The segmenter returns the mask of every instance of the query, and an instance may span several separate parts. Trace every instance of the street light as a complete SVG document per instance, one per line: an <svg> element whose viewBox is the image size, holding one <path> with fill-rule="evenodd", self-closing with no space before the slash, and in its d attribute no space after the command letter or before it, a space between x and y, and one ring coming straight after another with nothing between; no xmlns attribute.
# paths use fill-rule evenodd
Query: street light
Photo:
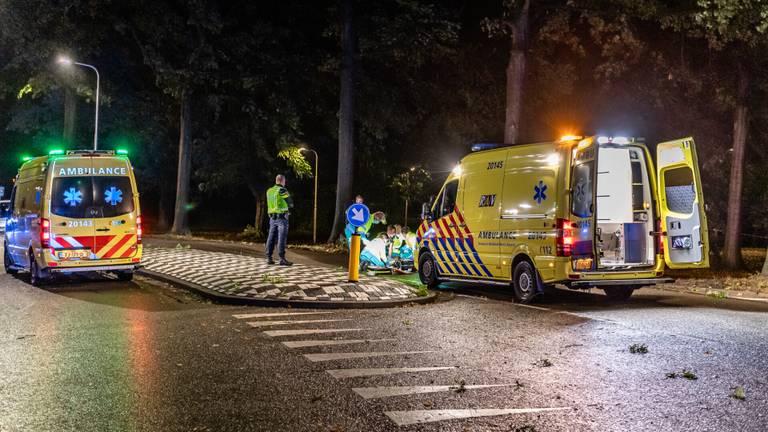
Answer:
<svg viewBox="0 0 768 432"><path fill-rule="evenodd" d="M303 152L307 151L313 153L315 157L315 164L314 187L314 195L313 218L313 243L317 242L316 238L317 230L317 219L318 197L318 178L319 174L318 167L319 169L318 160L319 158L317 152L311 149L304 147L300 147L298 151Z"/></svg>
<svg viewBox="0 0 768 432"><path fill-rule="evenodd" d="M98 149L98 133L99 111L100 82L100 76L96 67L92 65L73 61L73 60L65 56L61 56L57 59L57 63L64 66L68 66L75 65L92 69L96 74L95 110L95 118L93 146L94 151Z"/></svg>

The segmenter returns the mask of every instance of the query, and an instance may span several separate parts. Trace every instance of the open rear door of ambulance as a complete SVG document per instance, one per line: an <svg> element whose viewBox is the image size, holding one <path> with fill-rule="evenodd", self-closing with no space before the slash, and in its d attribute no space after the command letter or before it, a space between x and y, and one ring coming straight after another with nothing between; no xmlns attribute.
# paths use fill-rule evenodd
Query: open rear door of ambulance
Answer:
<svg viewBox="0 0 768 432"><path fill-rule="evenodd" d="M693 138L690 137L661 143L657 147L657 182L660 205L662 230L664 234L664 258L667 266L673 269L698 268L709 268L709 251L707 225L702 189L695 146Z"/></svg>

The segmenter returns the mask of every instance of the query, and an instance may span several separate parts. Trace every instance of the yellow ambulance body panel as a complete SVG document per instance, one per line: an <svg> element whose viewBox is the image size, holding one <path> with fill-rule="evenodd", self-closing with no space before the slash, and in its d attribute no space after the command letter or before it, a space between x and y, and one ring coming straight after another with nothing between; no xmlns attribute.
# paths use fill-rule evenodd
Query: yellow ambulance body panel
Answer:
<svg viewBox="0 0 768 432"><path fill-rule="evenodd" d="M427 207L418 231L417 264L422 282L434 286L443 281L479 281L512 285L518 298L526 302L540 292L545 284L563 284L573 288L602 287L613 297L628 297L636 287L670 281L662 278L665 264L673 268L708 267L708 253L706 219L693 139L689 138L658 144L658 171L654 169L649 152L644 144L625 137L580 137L551 142L507 146L473 145L474 152L463 159L449 176L431 207Z"/></svg>
<svg viewBox="0 0 768 432"><path fill-rule="evenodd" d="M64 154L53 154L31 160L21 167L12 194L10 229L6 227L5 250L5 268L11 271L27 270L33 274L33 283L43 280L52 273L66 273L82 271L113 271L122 279L129 279L142 260L142 230L139 196L132 166L127 156L117 155L112 151L71 151Z"/></svg>

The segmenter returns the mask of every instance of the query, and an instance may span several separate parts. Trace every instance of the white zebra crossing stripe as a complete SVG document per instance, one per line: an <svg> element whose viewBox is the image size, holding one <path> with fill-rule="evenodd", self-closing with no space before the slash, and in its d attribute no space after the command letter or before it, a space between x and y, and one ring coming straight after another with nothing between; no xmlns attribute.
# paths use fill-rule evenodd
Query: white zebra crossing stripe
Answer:
<svg viewBox="0 0 768 432"><path fill-rule="evenodd" d="M301 312L279 313L264 313L242 314L236 314L231 316L237 319L254 319L270 317L295 316L306 315L329 314L337 313L334 311L323 311L319 312Z"/></svg>
<svg viewBox="0 0 768 432"><path fill-rule="evenodd" d="M261 327L269 326L288 325L303 324L312 323L325 323L345 321L349 321L352 319L333 319L329 320L293 320L271 321L264 321L248 322L247 324L253 327Z"/></svg>
<svg viewBox="0 0 768 432"><path fill-rule="evenodd" d="M496 384L494 385L467 385L461 386L457 385L423 386L400 386L352 388L353 391L365 399L375 399L395 396L399 396L415 394L432 393L480 389L506 386L509 384Z"/></svg>
<svg viewBox="0 0 768 432"><path fill-rule="evenodd" d="M508 409L457 409L435 410L395 411L389 411L384 413L399 426L428 423L449 420L482 417L521 414L539 413L556 411L571 410L571 407L558 407L554 408L530 408Z"/></svg>
<svg viewBox="0 0 768 432"><path fill-rule="evenodd" d="M347 369L343 369L327 370L326 372L337 379L388 375L392 375L402 373L412 373L447 370L451 369L455 369L455 367L451 366L449 367L432 367L410 368L369 368Z"/></svg>
<svg viewBox="0 0 768 432"><path fill-rule="evenodd" d="M340 360L366 358L372 357L391 356L406 355L427 353L431 353L436 351L410 351L408 352L358 352L334 353L304 354L304 357L310 361L315 362Z"/></svg>
<svg viewBox="0 0 768 432"><path fill-rule="evenodd" d="M364 343L371 343L397 340L395 339L352 339L350 340L314 340L292 341L285 341L281 343L288 348L301 348L321 346L329 346Z"/></svg>
<svg viewBox="0 0 768 432"><path fill-rule="evenodd" d="M363 331L369 329L359 328L350 328L346 329L319 329L297 330L272 330L262 332L266 335L270 337L292 336L303 335L320 334L340 332L346 332Z"/></svg>

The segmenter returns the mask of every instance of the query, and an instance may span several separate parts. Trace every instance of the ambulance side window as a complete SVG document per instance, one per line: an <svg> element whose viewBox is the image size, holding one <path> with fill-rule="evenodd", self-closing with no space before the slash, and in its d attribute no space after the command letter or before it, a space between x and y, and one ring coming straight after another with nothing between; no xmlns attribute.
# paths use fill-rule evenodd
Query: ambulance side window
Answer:
<svg viewBox="0 0 768 432"><path fill-rule="evenodd" d="M593 213L593 197L594 193L593 184L593 175L594 161L590 161L574 166L573 171L571 190L571 200L572 206L571 213L579 217L590 217Z"/></svg>
<svg viewBox="0 0 768 432"><path fill-rule="evenodd" d="M14 186L11 193L9 207L9 215L10 217L14 217L18 206L15 202L16 200L16 195L17 187L15 184Z"/></svg>
<svg viewBox="0 0 768 432"><path fill-rule="evenodd" d="M692 214L695 205L696 193L693 174L692 170L688 167L682 167L665 171L664 175L665 189L667 208L671 211L684 214Z"/></svg>
<svg viewBox="0 0 768 432"><path fill-rule="evenodd" d="M441 211L438 217L443 217L448 215L454 211L455 207L458 188L458 180L454 180L445 185L444 192L439 210Z"/></svg>

